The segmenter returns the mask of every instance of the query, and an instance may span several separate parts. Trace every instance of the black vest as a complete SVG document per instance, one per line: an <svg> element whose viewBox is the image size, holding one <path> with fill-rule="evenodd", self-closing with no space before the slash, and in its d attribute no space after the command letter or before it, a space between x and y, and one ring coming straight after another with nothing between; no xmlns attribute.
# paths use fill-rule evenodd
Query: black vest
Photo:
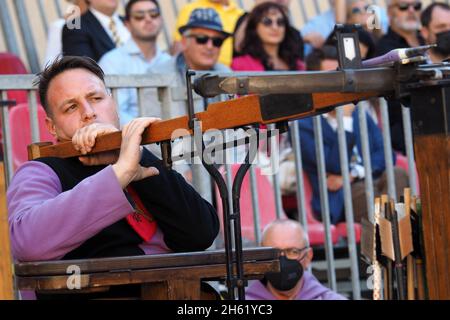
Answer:
<svg viewBox="0 0 450 320"><path fill-rule="evenodd" d="M143 242L142 238L138 235L125 219L122 219L117 222L107 227L91 238L87 240L77 248L66 254L61 260L113 257L142 255L145 254L138 245ZM75 158L68 159L52 158L42 158L35 160L50 166L59 178L63 192L73 189L79 183L86 178L95 174L105 168L105 166L85 166ZM141 196L139 190L136 190L144 205L148 208L145 198Z"/></svg>

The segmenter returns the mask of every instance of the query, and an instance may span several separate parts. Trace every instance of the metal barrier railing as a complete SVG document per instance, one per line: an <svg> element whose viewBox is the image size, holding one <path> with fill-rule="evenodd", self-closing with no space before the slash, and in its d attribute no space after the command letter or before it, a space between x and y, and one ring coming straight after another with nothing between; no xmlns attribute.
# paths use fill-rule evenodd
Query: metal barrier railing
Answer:
<svg viewBox="0 0 450 320"><path fill-rule="evenodd" d="M106 86L111 89L114 98L117 99L118 90L131 87L136 88L138 97L144 90L153 89L158 96L161 108L165 110L162 114L169 114L173 103L185 99L184 89L172 87L174 75L131 75L129 76L106 76ZM319 175L322 219L325 230L324 246L326 259L328 284L333 290L337 290L336 275L336 270L331 229L329 202L327 195L326 173L321 122L321 116L313 118L317 160L319 171ZM37 112L36 88L32 84L35 75L17 75L15 76L0 76L0 93L3 100L7 98L6 92L10 90L24 90L28 92L31 134L33 142L39 142L39 126ZM352 297L358 300L361 296L360 278L357 257L357 248L353 218L352 198L349 179L344 177L345 211L350 270L351 270ZM296 188L299 219L308 231L307 213L305 198L305 187L303 179L303 167L301 149L301 139L296 121L290 124L293 154L295 155L295 163L297 183ZM395 195L395 186L394 167L392 159L392 151L390 143L389 119L386 102L381 98L381 119L383 126L382 130L389 189L391 196ZM9 123L9 113L8 108L2 108L0 118L2 125L4 145L4 160L6 165L7 182L9 182L14 172L12 157L11 138L10 134L11 128L19 124ZM406 139L410 186L417 195L417 178L415 172L411 127L409 123L409 110L404 107L403 112L405 123L405 135ZM362 155L365 172L372 172L371 167L366 109L359 105L358 112L358 117L361 133ZM261 239L261 216L254 168L250 172L250 182L252 198L255 233L255 239L258 244ZM338 109L337 113L340 159L343 176L348 177L348 160L342 110ZM374 189L371 174L365 174L366 201L369 219L373 220ZM278 182L278 175L273 175L273 195L277 210L276 217L282 216L281 188ZM138 99L140 115L148 115L148 107L142 97ZM226 172L227 181L231 181L231 166L227 165ZM209 179L208 175L199 174L199 179ZM278 137L274 137L274 144L278 143ZM194 183L194 188L199 185Z"/></svg>

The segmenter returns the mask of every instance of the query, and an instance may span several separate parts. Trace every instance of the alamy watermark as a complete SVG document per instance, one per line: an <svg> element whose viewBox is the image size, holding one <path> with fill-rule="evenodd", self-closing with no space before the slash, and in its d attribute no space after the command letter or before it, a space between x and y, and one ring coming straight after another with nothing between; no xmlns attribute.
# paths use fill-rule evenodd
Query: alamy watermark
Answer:
<svg viewBox="0 0 450 320"><path fill-rule="evenodd" d="M263 130L250 128L234 130L230 129L225 130L211 129L202 133L200 128L194 130L194 135L191 135L189 131L185 129L181 129L175 130L172 134L172 160L175 164L179 163L192 164L222 165L233 164L242 164L247 162L260 168L263 175L275 175L279 169L279 146L278 142L279 134L279 129Z"/></svg>
<svg viewBox="0 0 450 320"><path fill-rule="evenodd" d="M81 268L77 265L71 265L67 268L66 273L70 275L66 281L67 289L72 290L80 290L81 288Z"/></svg>

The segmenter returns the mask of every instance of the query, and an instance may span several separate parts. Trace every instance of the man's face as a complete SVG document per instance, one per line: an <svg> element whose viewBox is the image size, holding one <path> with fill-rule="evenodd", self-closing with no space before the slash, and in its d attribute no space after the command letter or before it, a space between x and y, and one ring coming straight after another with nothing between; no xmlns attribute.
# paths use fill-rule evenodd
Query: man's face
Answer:
<svg viewBox="0 0 450 320"><path fill-rule="evenodd" d="M158 7L151 1L139 1L134 4L131 8L129 21L126 21L125 24L134 38L141 41L155 41L161 29L162 25L162 19Z"/></svg>
<svg viewBox="0 0 450 320"><path fill-rule="evenodd" d="M388 11L390 19L391 26L399 30L407 32L415 31L420 29L421 0L393 0L390 6Z"/></svg>
<svg viewBox="0 0 450 320"><path fill-rule="evenodd" d="M117 10L119 2L118 0L89 0L90 2L90 6L96 10L106 14L111 14Z"/></svg>
<svg viewBox="0 0 450 320"><path fill-rule="evenodd" d="M431 19L430 23L428 27L423 27L421 31L423 36L426 40L428 44L435 44L437 41L436 34L450 30L450 10L446 10L436 6L433 10Z"/></svg>
<svg viewBox="0 0 450 320"><path fill-rule="evenodd" d="M47 94L47 101L51 114L47 117L46 122L49 132L55 136L60 141L70 140L77 130L90 124L95 123L101 123L110 124L119 128L119 121L115 102L108 93L104 84L96 75L84 69L79 68L65 71L54 78L50 83Z"/></svg>
<svg viewBox="0 0 450 320"><path fill-rule="evenodd" d="M212 30L200 28L193 28L189 30L187 35L183 35L182 42L184 50L182 50L189 68L196 70L210 70L217 63L220 52L219 39L224 40L224 36L220 32ZM207 37L206 43L204 43ZM213 43L216 42L216 45Z"/></svg>
<svg viewBox="0 0 450 320"><path fill-rule="evenodd" d="M274 225L264 239L263 245L269 247L277 248L282 250L285 249L290 249L295 248L300 250L300 256L296 258L305 270L310 265L312 258L312 251L310 248L306 248L306 245L303 230L298 227L294 225ZM289 258L293 257L286 257Z"/></svg>

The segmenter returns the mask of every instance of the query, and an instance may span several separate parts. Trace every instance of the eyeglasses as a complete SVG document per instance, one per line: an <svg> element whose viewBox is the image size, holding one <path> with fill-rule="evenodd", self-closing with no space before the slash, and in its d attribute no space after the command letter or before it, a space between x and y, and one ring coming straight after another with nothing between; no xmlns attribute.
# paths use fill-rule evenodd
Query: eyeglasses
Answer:
<svg viewBox="0 0 450 320"><path fill-rule="evenodd" d="M278 27L282 27L286 25L286 22L284 18L279 18L275 20L275 21L268 17L263 17L261 21L261 22L264 26L269 27L273 25L275 22Z"/></svg>
<svg viewBox="0 0 450 320"><path fill-rule="evenodd" d="M412 6L415 11L420 11L422 8L422 4L421 2L418 2L414 3L400 3L396 4L396 5L400 11L407 11Z"/></svg>
<svg viewBox="0 0 450 320"><path fill-rule="evenodd" d="M362 7L356 7L352 8L351 13L354 14L362 14L368 12L368 10L370 6L369 5L365 5L365 6L361 8Z"/></svg>
<svg viewBox="0 0 450 320"><path fill-rule="evenodd" d="M222 37L212 37L205 35L188 35L187 37L193 38L195 39L197 44L204 45L208 43L211 40L214 47L220 48L222 45L225 39Z"/></svg>
<svg viewBox="0 0 450 320"><path fill-rule="evenodd" d="M136 20L139 21L140 21L144 20L146 15L153 19L159 18L161 14L159 9L149 9L151 10L143 11L138 11L134 13L131 14L131 17Z"/></svg>
<svg viewBox="0 0 450 320"><path fill-rule="evenodd" d="M300 248L292 248L280 249L280 252L285 255L288 259L297 260L304 260L302 259L306 256L302 256L303 254L309 247L307 246L308 247Z"/></svg>

